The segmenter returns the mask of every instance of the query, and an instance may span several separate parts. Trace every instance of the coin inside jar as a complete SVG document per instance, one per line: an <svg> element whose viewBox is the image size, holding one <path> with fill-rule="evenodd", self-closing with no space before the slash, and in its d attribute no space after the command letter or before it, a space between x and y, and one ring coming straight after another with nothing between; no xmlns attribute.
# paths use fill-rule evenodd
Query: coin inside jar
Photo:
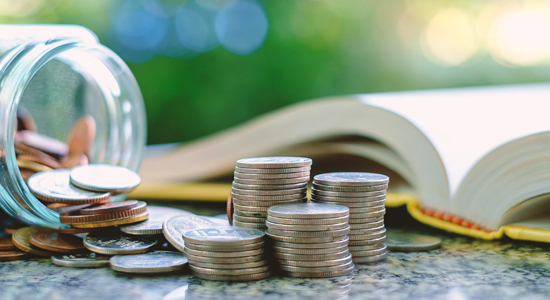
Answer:
<svg viewBox="0 0 550 300"><path fill-rule="evenodd" d="M85 215L103 214L123 211L131 209L138 205L138 200L128 200L126 201L113 203L109 203L101 205L85 208L80 209L80 214Z"/></svg>
<svg viewBox="0 0 550 300"><path fill-rule="evenodd" d="M103 164L90 164L92 165L79 166L70 170L70 182L78 187L89 190L101 192L122 193L128 193L140 184L141 180L140 176L136 173L126 168L118 166Z"/></svg>

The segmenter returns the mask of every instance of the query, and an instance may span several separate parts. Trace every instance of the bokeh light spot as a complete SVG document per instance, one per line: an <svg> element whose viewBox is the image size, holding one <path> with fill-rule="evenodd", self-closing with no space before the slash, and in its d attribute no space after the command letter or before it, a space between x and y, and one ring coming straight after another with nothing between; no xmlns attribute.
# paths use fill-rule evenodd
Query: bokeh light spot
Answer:
<svg viewBox="0 0 550 300"><path fill-rule="evenodd" d="M255 1L247 0L230 2L219 12L215 24L216 33L222 47L231 52L242 55L251 53L261 47L265 40L268 29L268 22L267 17L262 7Z"/></svg>
<svg viewBox="0 0 550 300"><path fill-rule="evenodd" d="M185 47L197 52L206 52L218 47L218 42L214 27L214 21L218 12L214 7L201 5L201 4L194 0L190 0L182 5L177 12L175 16L174 23L179 42Z"/></svg>
<svg viewBox="0 0 550 300"><path fill-rule="evenodd" d="M449 66L462 64L473 56L478 49L479 43L474 19L464 12L454 8L452 9L445 9L439 12L432 18L427 27L424 36L423 47L425 55L431 60L439 64Z"/></svg>

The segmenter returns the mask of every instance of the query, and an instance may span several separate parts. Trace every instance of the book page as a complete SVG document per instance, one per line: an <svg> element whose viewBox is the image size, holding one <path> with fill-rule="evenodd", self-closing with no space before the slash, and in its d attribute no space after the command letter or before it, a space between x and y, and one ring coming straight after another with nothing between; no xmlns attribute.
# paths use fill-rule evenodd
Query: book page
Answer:
<svg viewBox="0 0 550 300"><path fill-rule="evenodd" d="M549 114L550 110L550 84L530 84L509 86L454 89L427 91L386 93L382 94L360 95L360 99L365 103L390 110L406 118L421 130L433 144L439 154L447 172L451 197L455 194L462 181L479 159L492 150L502 144L527 135L550 130Z"/></svg>

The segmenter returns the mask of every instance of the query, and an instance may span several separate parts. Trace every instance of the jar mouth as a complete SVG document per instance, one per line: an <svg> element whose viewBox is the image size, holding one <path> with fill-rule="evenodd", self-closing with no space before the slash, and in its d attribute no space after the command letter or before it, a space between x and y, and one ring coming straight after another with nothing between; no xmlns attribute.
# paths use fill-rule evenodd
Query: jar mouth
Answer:
<svg viewBox="0 0 550 300"><path fill-rule="evenodd" d="M55 61L67 66L80 75L96 96L100 94L96 107L92 104L87 105L103 117L101 124L104 128L102 138L92 146L98 149L90 159L90 163L104 163L120 165L136 171L139 169L144 149L146 132L143 99L136 81L126 64L110 50L99 44L66 39L27 43L10 50L0 58L0 112L2 116L0 134L0 167L4 171L0 179L0 207L10 215L28 223L47 227L56 228L61 226L58 213L49 209L31 193L19 171L14 145L15 124L17 119L17 110L32 80L48 64ZM67 107L60 107L59 114L43 117L53 124L59 121L58 116L63 114ZM53 90L65 82L48 82Z"/></svg>

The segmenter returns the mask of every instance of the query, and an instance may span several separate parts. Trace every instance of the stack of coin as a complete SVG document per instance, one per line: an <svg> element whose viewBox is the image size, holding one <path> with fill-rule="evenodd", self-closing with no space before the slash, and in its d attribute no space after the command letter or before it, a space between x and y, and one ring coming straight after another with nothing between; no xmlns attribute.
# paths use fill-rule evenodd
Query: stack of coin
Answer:
<svg viewBox="0 0 550 300"><path fill-rule="evenodd" d="M312 162L311 158L297 157L259 157L257 158L251 158L241 159L237 161L232 189L231 200L233 204L234 210L232 221L232 225L243 227L250 227L264 230L267 228L265 224L267 214L267 210L270 206L285 203L307 202L307 185L309 181Z"/></svg>
<svg viewBox="0 0 550 300"><path fill-rule="evenodd" d="M346 275L352 273L354 269L352 258L348 250L348 233L350 229L348 222L349 210L346 206L330 204L311 203L298 203L277 205L269 208L266 223L268 228L267 234L273 241L273 248L274 256L278 261L280 269L287 275L294 277L332 277Z"/></svg>
<svg viewBox="0 0 550 300"><path fill-rule="evenodd" d="M311 196L311 201L319 203L328 203L348 206L350 210L349 221L351 228L349 234L349 250L353 257L354 263L367 263L379 261L386 258L386 248L385 244L386 232L384 225L385 203L386 192L390 177L381 174L358 172L342 172L340 173L330 173L315 175Z"/></svg>
<svg viewBox="0 0 550 300"><path fill-rule="evenodd" d="M185 253L187 256L190 268L195 276L204 279L222 281L249 281L263 279L269 277L271 273L267 262L264 255L264 232L258 229L226 226L224 227L217 227L201 228L189 230L183 233L183 237L185 244Z"/></svg>

